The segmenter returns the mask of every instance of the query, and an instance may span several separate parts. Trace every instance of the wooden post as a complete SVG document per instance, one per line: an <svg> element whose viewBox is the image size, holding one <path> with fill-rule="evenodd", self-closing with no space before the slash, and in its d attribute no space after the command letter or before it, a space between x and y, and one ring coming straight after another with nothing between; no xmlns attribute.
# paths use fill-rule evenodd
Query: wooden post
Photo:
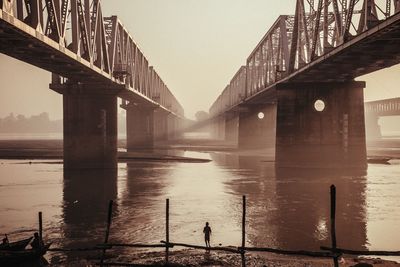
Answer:
<svg viewBox="0 0 400 267"><path fill-rule="evenodd" d="M166 252L165 259L167 265L169 262L169 199L166 199Z"/></svg>
<svg viewBox="0 0 400 267"><path fill-rule="evenodd" d="M247 196L243 195L243 207L242 212L243 210L242 217L242 247L241 249L242 267L244 267L246 266L245 259L245 242L246 224L246 197Z"/></svg>
<svg viewBox="0 0 400 267"><path fill-rule="evenodd" d="M104 244L107 244L109 239L110 228L111 226L112 216L113 200L110 200L109 203L108 209L107 224L106 228L105 239ZM104 248L102 254L100 265L101 266L103 266L104 259L106 252L106 248Z"/></svg>
<svg viewBox="0 0 400 267"><path fill-rule="evenodd" d="M43 238L42 240L43 236L43 223L42 216L42 212L40 212L38 213L39 227L39 240L41 240L42 242Z"/></svg>
<svg viewBox="0 0 400 267"><path fill-rule="evenodd" d="M332 247L332 251L335 255L337 253L336 248L337 250L336 230L336 225L335 221L336 217L336 189L335 185L331 185L330 190L330 210L331 230L331 237ZM334 265L336 267L340 266L339 265L338 258L336 255L333 257Z"/></svg>

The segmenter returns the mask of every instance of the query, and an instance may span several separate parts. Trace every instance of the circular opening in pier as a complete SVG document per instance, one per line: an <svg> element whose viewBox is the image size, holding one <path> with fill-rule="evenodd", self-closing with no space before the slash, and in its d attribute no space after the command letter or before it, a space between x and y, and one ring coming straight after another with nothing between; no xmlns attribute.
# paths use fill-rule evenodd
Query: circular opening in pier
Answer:
<svg viewBox="0 0 400 267"><path fill-rule="evenodd" d="M319 99L320 100L316 100L314 104L314 107L316 111L321 112L325 109L325 102Z"/></svg>
<svg viewBox="0 0 400 267"><path fill-rule="evenodd" d="M263 112L259 112L258 115L258 117L260 120L264 118L264 116L265 116Z"/></svg>

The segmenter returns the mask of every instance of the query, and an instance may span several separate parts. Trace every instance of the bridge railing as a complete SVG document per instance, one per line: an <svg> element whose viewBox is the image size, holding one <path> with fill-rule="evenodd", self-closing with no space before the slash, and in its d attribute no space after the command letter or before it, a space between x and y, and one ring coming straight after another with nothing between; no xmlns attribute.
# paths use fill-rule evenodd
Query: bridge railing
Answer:
<svg viewBox="0 0 400 267"><path fill-rule="evenodd" d="M317 0L297 0L294 15L283 15L278 18L247 59L246 66L246 81L245 97L248 98L281 80L334 49L385 20L400 11L400 0ZM222 112L238 103L231 101L229 106L219 106L227 103L219 97L212 106L210 112ZM229 94L224 94L223 98L228 96L232 99L241 99L240 93L231 89Z"/></svg>
<svg viewBox="0 0 400 267"><path fill-rule="evenodd" d="M165 107L170 106L171 111L183 115L182 107L154 69L150 67L147 59L121 22L116 16L104 17L100 0L0 0L0 9L23 23L22 27L28 26L36 30L37 35L45 36L56 43L61 51L68 50L74 53L79 61L86 61L86 65L118 84L124 84L126 88L135 91ZM79 81L72 75L57 73L63 76Z"/></svg>
<svg viewBox="0 0 400 267"><path fill-rule="evenodd" d="M366 102L365 105L365 110L367 115L372 114L370 115L383 116L395 116L400 114L400 98L393 98L391 99L387 99L374 101Z"/></svg>
<svg viewBox="0 0 400 267"><path fill-rule="evenodd" d="M245 99L246 95L246 73L247 69L246 66L242 66L237 72L233 78L230 82L226 87L222 93L210 108L209 113L214 116L224 111L225 109L238 104Z"/></svg>

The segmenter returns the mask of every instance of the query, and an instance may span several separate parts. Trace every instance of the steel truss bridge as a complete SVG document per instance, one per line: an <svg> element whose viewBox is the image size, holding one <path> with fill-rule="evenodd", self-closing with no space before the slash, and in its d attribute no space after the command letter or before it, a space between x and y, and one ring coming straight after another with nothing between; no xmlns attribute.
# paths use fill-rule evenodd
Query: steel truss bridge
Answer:
<svg viewBox="0 0 400 267"><path fill-rule="evenodd" d="M357 77L400 63L400 0L297 0L294 15L281 15L275 22L249 56L245 65L240 68L210 108L210 115L214 123L214 133L217 137L229 139L236 138L240 147L260 147L265 140L270 140L272 145L276 150L276 162L283 166L296 162L299 167L323 159L323 165L332 165L331 162L354 163L349 165L365 165L365 133L363 99L362 93L365 83L353 81ZM259 111L264 111L267 123L249 122ZM326 109L322 112L317 112L313 107L317 100L323 101Z"/></svg>
<svg viewBox="0 0 400 267"><path fill-rule="evenodd" d="M371 101L365 103L366 122L366 126L368 133L368 139L379 139L382 137L381 128L379 124L379 118L387 116L400 116L400 96L399 98L395 98Z"/></svg>
<svg viewBox="0 0 400 267"><path fill-rule="evenodd" d="M400 114L400 96L399 98L395 98L380 100L366 102L365 105L366 115L383 116L399 116Z"/></svg>
<svg viewBox="0 0 400 267"><path fill-rule="evenodd" d="M104 17L100 0L0 0L0 52L53 73L51 88L64 96L64 164L72 167L93 166L97 167L116 166L116 96L123 99L123 107L127 110L131 108L141 111L141 126L127 133L129 143L133 148L137 145L151 147L153 135L156 131L161 137L175 131L184 115L183 108L154 68L150 64L127 30L116 16ZM155 116L160 123L161 128L153 123ZM128 112L132 118L137 113ZM127 120L135 121L135 117Z"/></svg>

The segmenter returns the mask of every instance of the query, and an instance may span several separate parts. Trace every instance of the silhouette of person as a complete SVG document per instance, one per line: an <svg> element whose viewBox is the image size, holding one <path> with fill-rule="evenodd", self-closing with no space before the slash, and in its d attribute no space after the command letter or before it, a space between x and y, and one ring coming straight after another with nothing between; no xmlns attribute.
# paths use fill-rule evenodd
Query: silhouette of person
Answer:
<svg viewBox="0 0 400 267"><path fill-rule="evenodd" d="M9 241L7 236L6 234L2 241L3 246L4 245L8 245L9 243Z"/></svg>
<svg viewBox="0 0 400 267"><path fill-rule="evenodd" d="M31 247L36 250L39 250L43 248L44 247L44 243L43 242L40 238L38 233L36 231L34 234L34 238L32 242L31 243Z"/></svg>
<svg viewBox="0 0 400 267"><path fill-rule="evenodd" d="M212 231L210 227L208 222L206 222L206 224L203 230L205 241L206 247L210 248L211 247L210 242L210 238Z"/></svg>

